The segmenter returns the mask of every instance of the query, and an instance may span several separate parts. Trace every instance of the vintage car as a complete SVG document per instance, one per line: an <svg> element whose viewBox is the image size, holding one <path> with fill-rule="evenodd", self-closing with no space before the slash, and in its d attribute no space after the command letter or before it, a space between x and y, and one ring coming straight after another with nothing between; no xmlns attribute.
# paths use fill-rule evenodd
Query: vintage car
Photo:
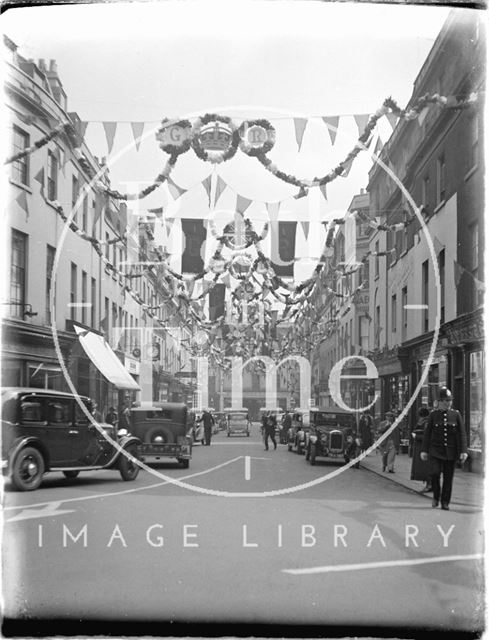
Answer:
<svg viewBox="0 0 489 640"><path fill-rule="evenodd" d="M251 426L248 409L244 408L240 408L236 409L232 408L224 409L227 421L227 436L236 435L244 435L249 437Z"/></svg>
<svg viewBox="0 0 489 640"><path fill-rule="evenodd" d="M288 450L291 451L295 450L297 453L302 454L305 452L306 436L310 428L310 410L297 408L291 413L291 418L292 424L288 431Z"/></svg>
<svg viewBox="0 0 489 640"><path fill-rule="evenodd" d="M335 407L324 409L311 409L309 414L310 418L310 425L309 430L306 434L305 449L306 447L306 459L311 465L315 465L317 457L323 457L337 460L340 459L344 463L348 445L347 438L355 434L356 430L356 420L355 413L341 410Z"/></svg>
<svg viewBox="0 0 489 640"><path fill-rule="evenodd" d="M132 406L131 411L131 430L141 441L139 448L139 458L148 465L162 463L170 459L176 459L183 468L188 468L192 453L192 438L187 407L184 403L167 403L155 402L150 405Z"/></svg>
<svg viewBox="0 0 489 640"><path fill-rule="evenodd" d="M33 388L6 387L2 391L2 471L9 477L13 487L20 491L36 490L41 484L45 473L52 472L62 472L67 478L75 479L81 471L91 471L103 469L115 469L119 471L123 480L130 481L136 479L140 468L137 462L139 440L122 429L116 434L113 425L93 423L78 403L82 403L90 414L92 406L90 398L52 390Z"/></svg>

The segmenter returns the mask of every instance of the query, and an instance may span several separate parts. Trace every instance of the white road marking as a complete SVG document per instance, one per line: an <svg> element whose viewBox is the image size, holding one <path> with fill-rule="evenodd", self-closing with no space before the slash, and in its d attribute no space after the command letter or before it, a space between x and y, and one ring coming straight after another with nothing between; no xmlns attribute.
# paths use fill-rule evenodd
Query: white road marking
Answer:
<svg viewBox="0 0 489 640"><path fill-rule="evenodd" d="M249 456L245 456L245 480L249 481L251 478L251 460Z"/></svg>
<svg viewBox="0 0 489 640"><path fill-rule="evenodd" d="M38 509L30 507L23 510L21 512L5 521L5 524L11 522L32 519L51 517L55 517L57 516L75 512L75 510L62 510L58 509L60 502L47 503L49 504L43 509Z"/></svg>
<svg viewBox="0 0 489 640"><path fill-rule="evenodd" d="M168 484L175 484L166 479L165 481L132 489L115 492L69 498L59 501L50 501L38 503L30 505L19 505L4 507L2 511L8 511L20 509L32 509L38 507L55 504L56 505L64 503L83 501L102 498L113 497L139 492L144 490L156 488ZM230 460L205 470L184 476L183 477L184 480L209 473L225 466L242 458L242 456L239 456Z"/></svg>
<svg viewBox="0 0 489 640"><path fill-rule="evenodd" d="M443 556L428 558L400 560L377 562L323 566L300 569L283 569L282 572L294 575L310 575L314 574L335 572L354 571L394 567L411 566L436 563L483 559L485 554L473 554L469 555L463 555Z"/></svg>

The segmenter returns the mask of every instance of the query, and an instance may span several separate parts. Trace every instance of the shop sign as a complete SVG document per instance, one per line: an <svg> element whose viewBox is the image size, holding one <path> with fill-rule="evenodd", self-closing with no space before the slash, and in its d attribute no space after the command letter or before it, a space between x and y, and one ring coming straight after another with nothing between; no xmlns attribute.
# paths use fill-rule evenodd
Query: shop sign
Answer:
<svg viewBox="0 0 489 640"><path fill-rule="evenodd" d="M135 375L139 375L140 371L140 363L136 360L127 356L125 356L124 361L124 365L128 372Z"/></svg>

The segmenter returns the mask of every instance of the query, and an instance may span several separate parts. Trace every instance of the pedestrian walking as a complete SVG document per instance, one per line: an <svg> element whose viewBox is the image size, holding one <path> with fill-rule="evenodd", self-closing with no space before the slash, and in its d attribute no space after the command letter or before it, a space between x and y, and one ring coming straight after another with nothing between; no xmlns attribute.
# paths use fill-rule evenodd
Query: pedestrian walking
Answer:
<svg viewBox="0 0 489 640"><path fill-rule="evenodd" d="M430 412L427 406L423 405L418 409L418 420L412 435L414 439L414 451L411 468L411 480L420 480L424 482L423 493L432 491L431 478L429 472L429 466L427 461L421 460L419 455L425 430L427 425L428 419Z"/></svg>
<svg viewBox="0 0 489 640"><path fill-rule="evenodd" d="M372 445L373 439L372 440L373 419L368 409L363 412L363 413L360 419L359 424L359 434L361 443L360 446L362 452L368 449Z"/></svg>
<svg viewBox="0 0 489 640"><path fill-rule="evenodd" d="M105 421L107 424L111 424L116 430L119 420L119 418L117 412L116 412L114 407L110 407L108 413L106 414Z"/></svg>
<svg viewBox="0 0 489 640"><path fill-rule="evenodd" d="M394 466L396 456L399 451L400 441L400 436L398 427L396 427L382 443L380 446L382 454L382 469L385 473L386 469L390 473L395 473ZM394 416L393 412L389 411L385 415L385 419L380 426L380 435L382 435L391 428L394 421Z"/></svg>
<svg viewBox="0 0 489 640"><path fill-rule="evenodd" d="M467 458L467 442L465 428L461 415L457 410L451 409L452 397L451 391L447 387L442 387L439 392L438 407L430 413L424 433L420 456L423 461L428 461L433 491L432 508L438 507L441 499L441 508L449 511L455 465L458 460L463 464ZM440 490L440 478L443 473L443 484Z"/></svg>
<svg viewBox="0 0 489 640"><path fill-rule="evenodd" d="M120 412L120 417L119 421L121 426L121 428L129 430L131 421L130 418L131 415L129 403L125 403L127 404L124 404L121 411Z"/></svg>
<svg viewBox="0 0 489 640"><path fill-rule="evenodd" d="M274 446L274 450L278 447L275 438L275 434L277 423L276 416L269 411L265 419L264 428L264 436L265 450L269 450L268 442L268 438L270 438Z"/></svg>
<svg viewBox="0 0 489 640"><path fill-rule="evenodd" d="M345 453L344 454L345 463L348 464L350 460L356 458L360 453L360 439L354 436L356 434L349 434L346 439ZM360 468L360 463L358 461L352 468Z"/></svg>
<svg viewBox="0 0 489 640"><path fill-rule="evenodd" d="M212 432L212 428L215 423L215 421L211 413L205 408L201 417L197 422L203 422L204 430L204 434L205 446L210 446L211 442Z"/></svg>

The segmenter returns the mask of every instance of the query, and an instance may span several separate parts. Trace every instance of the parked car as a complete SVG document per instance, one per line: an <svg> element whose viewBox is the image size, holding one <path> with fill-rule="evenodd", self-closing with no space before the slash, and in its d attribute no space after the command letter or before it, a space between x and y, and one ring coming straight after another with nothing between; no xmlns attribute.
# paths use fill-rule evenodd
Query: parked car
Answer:
<svg viewBox="0 0 489 640"><path fill-rule="evenodd" d="M297 453L302 454L305 452L306 436L310 429L310 411L305 409L295 408L291 415L292 424L288 431L288 450L291 451L295 450Z"/></svg>
<svg viewBox="0 0 489 640"><path fill-rule="evenodd" d="M176 459L183 468L188 468L192 453L192 444L191 425L189 424L187 406L182 403L160 403L156 402L151 405L135 406L131 408L131 430L141 441L139 448L139 456L142 461L148 464L160 463L170 459Z"/></svg>
<svg viewBox="0 0 489 640"><path fill-rule="evenodd" d="M233 408L224 409L227 417L227 436L236 435L236 434L249 436L250 434L251 424L248 409L244 408L235 409Z"/></svg>
<svg viewBox="0 0 489 640"><path fill-rule="evenodd" d="M14 488L20 491L35 490L41 485L44 475L49 472L62 472L67 478L75 479L81 471L91 471L103 469L118 469L124 481L133 481L137 476L140 468L137 463L139 439L126 432L118 435L112 425L100 423L95 426L80 406L80 401L91 414L92 402L88 397L46 389L10 387L2 389L2 471L9 477ZM122 451L115 446L116 441Z"/></svg>
<svg viewBox="0 0 489 640"><path fill-rule="evenodd" d="M310 427L306 435L305 448L306 446L306 459L312 465L314 465L318 457L322 457L344 461L347 447L347 437L356 433L356 419L354 413L345 411L335 408L328 408L326 409L311 409L309 414L310 418Z"/></svg>

